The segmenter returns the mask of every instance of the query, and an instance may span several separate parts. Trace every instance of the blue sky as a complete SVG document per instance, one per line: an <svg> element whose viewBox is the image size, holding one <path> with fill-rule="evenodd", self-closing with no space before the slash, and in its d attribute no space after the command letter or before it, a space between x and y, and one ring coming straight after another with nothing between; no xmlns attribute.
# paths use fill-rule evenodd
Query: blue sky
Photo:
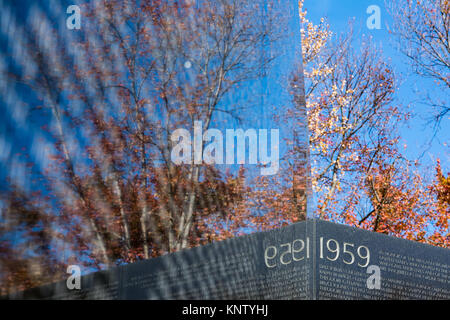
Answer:
<svg viewBox="0 0 450 320"><path fill-rule="evenodd" d="M420 102L423 97L423 93L428 93L433 97L449 102L449 97L444 92L437 90L433 80L420 78L412 74L404 56L397 50L394 37L388 31L388 26L392 26L392 18L387 12L384 0L305 0L304 7L308 12L307 19L317 23L321 17L325 17L330 25L331 30L336 33L345 32L348 28L348 22L353 20L356 47L364 35L373 37L373 42L382 49L386 58L390 60L400 79L399 87L397 93L397 102L405 106L410 106L410 110L413 114L408 126L401 128L400 133L402 137L400 146L407 145L404 154L411 160L419 159L424 166L423 171L431 173L424 176L434 177L434 170L429 171L427 166L434 166L436 159L440 158L444 173L450 171L449 134L449 119L444 119L441 123L440 129L433 140L434 131L433 125L427 122L432 112L430 108ZM369 5L378 5L381 10L381 29L368 29L366 25L367 18L371 16L365 12Z"/></svg>

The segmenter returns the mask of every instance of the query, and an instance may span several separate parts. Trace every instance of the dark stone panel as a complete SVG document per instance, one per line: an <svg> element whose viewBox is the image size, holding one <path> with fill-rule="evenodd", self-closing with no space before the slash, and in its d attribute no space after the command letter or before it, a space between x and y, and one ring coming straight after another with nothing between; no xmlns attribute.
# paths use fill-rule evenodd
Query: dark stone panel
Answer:
<svg viewBox="0 0 450 320"><path fill-rule="evenodd" d="M450 250L420 243L397 238L378 233L370 232L347 226L316 220L315 224L316 236L316 255L315 274L316 294L318 299L450 299ZM380 288L368 289L367 280L374 273L367 268L371 266L379 267L380 273ZM339 247L339 254L337 254L337 243ZM369 261L365 257L370 255Z"/></svg>
<svg viewBox="0 0 450 320"><path fill-rule="evenodd" d="M8 297L14 299L450 299L450 250L388 236L319 220L310 220L276 230L248 235L143 261L81 276L81 290L68 290L65 281L25 291ZM378 269L380 275L376 281L372 268Z"/></svg>
<svg viewBox="0 0 450 320"><path fill-rule="evenodd" d="M277 230L252 234L204 246L182 251L164 256L82 276L80 290L69 290L64 282L32 289L9 297L15 299L305 299L311 297L309 278L311 267L307 258L294 260L289 252L289 244L296 239L305 239L307 223L303 222ZM270 247L267 255L272 259L264 259L266 247ZM301 252L297 252L297 258L301 257Z"/></svg>

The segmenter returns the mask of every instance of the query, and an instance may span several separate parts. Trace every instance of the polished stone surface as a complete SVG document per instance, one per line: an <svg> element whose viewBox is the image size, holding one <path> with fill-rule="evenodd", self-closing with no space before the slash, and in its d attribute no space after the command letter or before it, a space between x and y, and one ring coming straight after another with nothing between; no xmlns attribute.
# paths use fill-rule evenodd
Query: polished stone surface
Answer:
<svg viewBox="0 0 450 320"><path fill-rule="evenodd" d="M275 230L252 234L135 263L83 276L80 290L68 290L65 282L32 289L10 297L30 299L450 299L450 250L427 245L320 220L309 220Z"/></svg>

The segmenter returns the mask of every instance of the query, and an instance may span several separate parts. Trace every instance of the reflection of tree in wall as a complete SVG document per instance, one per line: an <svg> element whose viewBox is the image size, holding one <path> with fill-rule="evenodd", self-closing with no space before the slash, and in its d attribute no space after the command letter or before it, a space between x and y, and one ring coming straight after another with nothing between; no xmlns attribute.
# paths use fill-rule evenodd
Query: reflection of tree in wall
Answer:
<svg viewBox="0 0 450 320"><path fill-rule="evenodd" d="M239 110L220 104L223 99L250 81L260 78L273 58L253 54L263 45L276 40L275 15L267 4L264 9L252 1L222 0L195 4L191 1L168 2L164 1L107 1L96 7L83 7L82 40L76 43L59 36L45 16L33 26L28 26L23 35L28 61L15 61L26 67L23 73L13 72L8 76L10 87L18 83L25 85L31 100L39 99L39 107L32 111L34 119L53 119L50 126L43 126L43 135L51 142L47 153L49 165L37 174L36 163L26 173L43 189L30 193L14 179L9 180L8 192L2 194L4 213L1 233L2 287L5 292L17 285L21 288L36 285L62 276L65 271L64 265L72 263L98 268L156 256L232 235L245 225L245 212L242 208L246 189L243 169L235 175L221 172L213 166L199 165L176 165L170 160L171 132L182 127L191 131L194 121L203 121L203 130L207 130L214 118L223 113L233 120ZM37 271L30 272L30 266L38 266Z"/></svg>

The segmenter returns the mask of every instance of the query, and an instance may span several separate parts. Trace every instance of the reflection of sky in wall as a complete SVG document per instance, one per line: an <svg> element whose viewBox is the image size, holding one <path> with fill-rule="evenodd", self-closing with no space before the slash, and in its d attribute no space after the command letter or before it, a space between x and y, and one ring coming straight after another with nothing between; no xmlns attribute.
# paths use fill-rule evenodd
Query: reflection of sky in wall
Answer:
<svg viewBox="0 0 450 320"><path fill-rule="evenodd" d="M33 112L33 108L39 105L35 95L26 86L10 81L6 82L5 79L0 79L0 112L1 116L0 125L0 182L0 188L4 187L4 179L8 176L19 182L27 189L32 189L30 178L26 176L25 169L26 160L36 163L41 170L49 166L47 154L53 147L45 133L40 127L44 125L50 126L52 120L51 113ZM65 1L30 1L26 0L12 1L0 0L0 69L2 73L8 71L25 74L35 72L35 66L27 55L27 47L26 43L28 40L37 41L47 32L50 25L57 26L65 26L65 16L60 14L65 12ZM66 28L57 28L61 38L70 41L71 37L65 36ZM42 33L38 35L27 32L30 27L39 27ZM50 54L56 54L51 50L51 37L47 49ZM29 154L30 158L26 159L24 154Z"/></svg>
<svg viewBox="0 0 450 320"><path fill-rule="evenodd" d="M0 193L5 189L7 178L15 182L27 192L41 191L45 196L46 192L45 185L35 179L39 173L47 169L51 162L48 155L54 151L53 139L43 127L53 127L54 121L51 111L35 110L40 106L46 103L37 99L36 93L27 86L23 84L5 79L3 75L7 72L23 75L29 75L37 72L35 63L28 55L28 44L32 42L39 45L50 60L58 56L57 50L52 44L58 41L72 42L77 35L68 33L66 26L66 7L77 2L66 0L20 0L14 1L0 0ZM22 240L21 233L15 233L13 241L18 245ZM58 40L50 35L51 30L56 30L58 34ZM0 220L2 217L2 205L0 201ZM69 254L64 248L63 258ZM33 163L31 169L26 167L28 163ZM40 31L31 34L31 29ZM53 238L56 247L59 241Z"/></svg>
<svg viewBox="0 0 450 320"><path fill-rule="evenodd" d="M300 61L300 41L297 2L290 0L287 7L285 1L281 1L278 8L287 22L287 32L283 32L284 38L275 44L270 43L267 47L262 47L254 56L274 55L278 57L267 71L267 76L260 80L248 82L225 97L219 108L244 108L236 113L243 120L239 122L222 113L217 113L210 127L222 130L225 137L225 129L237 128L268 129L280 129L280 157L283 157L286 147L284 140L292 137L292 124L273 122L273 116L285 107L291 105L291 97L288 92L289 76ZM27 87L6 83L1 87L4 92L0 106L3 117L0 132L0 176L3 182L7 174L26 185L27 178L24 169L23 157L16 153L30 151L30 160L39 164L39 169L45 169L48 164L47 153L52 150L52 142L39 127L44 124L52 125L51 111L47 112L48 118L42 118L42 112L38 116L30 110L30 106L39 104ZM39 27L43 34L32 36L34 41L46 34L46 28L55 28L59 34L59 39L69 43L76 42L76 37L84 33L66 28L66 8L74 1L34 1L22 0L9 3L2 3L1 54L2 68L15 68L19 65L33 68L33 63L28 63L21 42L24 25ZM56 50L52 51L51 43L56 39L50 39L45 45L50 56L58 56ZM260 169L249 165L250 175L259 173ZM190 60L185 65L187 74L191 69ZM78 142L74 144L82 144L82 137L73 136ZM223 166L233 171L237 170L238 166ZM86 2L79 1L74 3L82 4ZM189 80L189 73L185 78ZM83 17L81 23L83 30Z"/></svg>
<svg viewBox="0 0 450 320"><path fill-rule="evenodd" d="M316 23L322 17L326 17L333 32L338 33L345 32L348 27L348 21L353 20L355 39L355 48L363 35L372 36L374 44L382 48L385 56L391 63L399 75L399 89L397 93L397 102L405 106L410 105L413 116L409 122L409 127L405 126L399 130L402 138L399 143L402 148L406 144L405 154L410 159L419 159L426 166L432 166L432 170L424 169L429 173L428 178L433 179L435 173L434 168L437 158L441 158L441 165L444 173L450 171L449 130L450 121L448 117L442 121L440 130L432 141L434 132L433 123L427 123L432 114L431 108L421 103L427 92L432 97L450 103L448 92L444 92L436 88L433 80L421 78L412 74L404 56L396 48L395 38L388 31L387 27L392 25L392 19L386 9L384 0L305 0L304 6L308 12L307 18ZM371 5L378 5L381 10L381 30L369 30L366 26L366 21L369 16L366 12L367 7Z"/></svg>
<svg viewBox="0 0 450 320"><path fill-rule="evenodd" d="M285 37L276 44L269 43L266 47L262 46L258 52L254 52L254 56L273 55L278 57L268 70L265 78L247 83L227 96L219 107L226 109L232 107L245 107L238 114L242 121L238 122L228 116L218 113L209 127L221 130L225 138L225 130L235 128L250 129L280 129L280 158L288 150L284 139L292 139L293 123L275 122L273 117L292 104L289 92L289 80L291 73L297 68L301 58L297 0L275 0L286 22L284 26L287 30L282 32ZM28 191L42 190L45 194L45 186L33 181L34 174L30 175L26 168L26 161L38 165L33 168L35 174L46 169L51 162L48 156L54 150L53 139L46 131L42 130L43 125L50 127L55 125L51 111L41 112L33 112L32 108L46 103L39 101L33 92L24 85L0 79L0 190L5 189L5 178L10 178ZM55 41L65 42L68 47L80 36L91 36L83 34L83 16L81 23L81 31L66 29L66 9L69 5L86 3L86 1L52 0L22 0L14 1L0 0L0 72L13 71L17 73L34 73L36 67L27 54L26 41L37 41L49 60L59 58L56 46L52 45ZM87 132L85 136L81 130L66 128L73 135L67 135L73 148L72 153L75 161L90 161L81 155L84 144L83 139L90 138ZM260 169L255 166L246 166L250 178L260 173ZM187 79L193 66L189 60L184 64ZM223 168L236 172L239 166L222 165ZM58 35L55 39L49 36L51 30L56 30ZM125 64L119 62L114 66L105 67L120 68ZM29 31L33 28L40 31L35 34ZM20 241L20 235L16 235L16 241ZM114 101L110 101L112 105L117 107ZM72 58L76 59L76 53Z"/></svg>
<svg viewBox="0 0 450 320"><path fill-rule="evenodd" d="M288 24L284 26L287 32L283 32L283 38L276 43L270 43L265 47L261 47L260 52L255 52L255 55L270 55L278 57L273 62L270 68L267 69L267 76L257 81L249 82L239 90L234 92L223 101L223 105L234 106L247 108L238 113L241 121L232 120L231 122L226 120L219 115L211 126L213 127L217 124L217 128L243 128L244 130L251 128L256 130L261 129L280 129L280 159L288 148L285 143L285 139L292 139L293 123L279 122L273 120L275 115L281 116L281 110L292 106L292 98L289 92L289 79L292 73L298 66L301 61L301 55L298 13L297 5L297 1L281 1L281 5L282 17L288 21ZM257 175L260 171L247 166L246 168ZM230 166L235 170L239 166ZM267 140L270 141L270 135Z"/></svg>

